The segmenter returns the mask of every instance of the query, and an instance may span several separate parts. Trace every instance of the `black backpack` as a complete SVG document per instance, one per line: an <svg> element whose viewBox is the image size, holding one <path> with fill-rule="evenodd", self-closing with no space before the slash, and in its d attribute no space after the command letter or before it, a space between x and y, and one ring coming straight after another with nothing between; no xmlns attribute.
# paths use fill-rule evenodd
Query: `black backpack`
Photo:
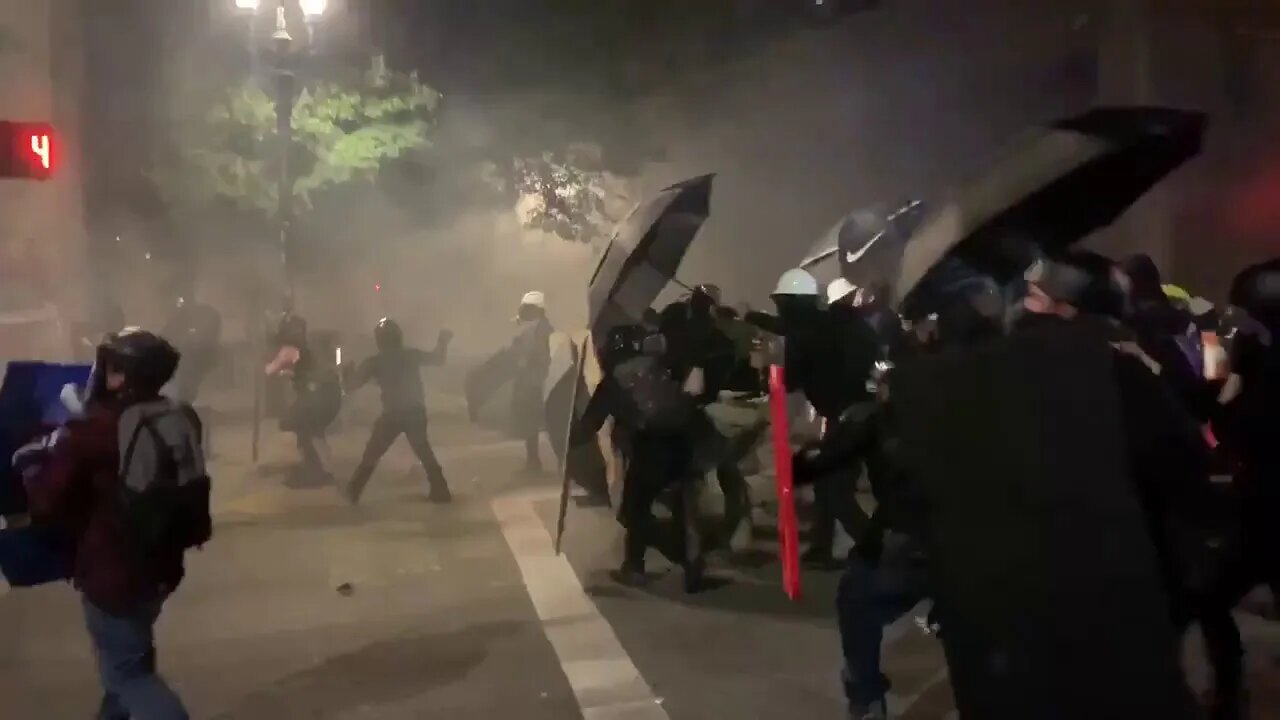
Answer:
<svg viewBox="0 0 1280 720"><path fill-rule="evenodd" d="M119 422L120 472L121 481L119 501L124 529L136 557L147 559L201 546L212 538L212 521L210 505L211 481L206 471L201 420L191 406L165 398L158 401L131 406L122 415Z"/></svg>
<svg viewBox="0 0 1280 720"><path fill-rule="evenodd" d="M613 370L613 375L622 392L625 407L621 409L621 423L635 430L654 432L678 432L688 428L697 410L696 400L675 381L665 367L655 358L643 355L623 361Z"/></svg>

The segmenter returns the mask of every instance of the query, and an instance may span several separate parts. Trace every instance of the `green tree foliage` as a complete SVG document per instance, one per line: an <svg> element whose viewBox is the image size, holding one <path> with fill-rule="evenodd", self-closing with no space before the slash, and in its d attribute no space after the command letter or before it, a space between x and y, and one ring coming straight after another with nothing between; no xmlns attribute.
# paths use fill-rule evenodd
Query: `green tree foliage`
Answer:
<svg viewBox="0 0 1280 720"><path fill-rule="evenodd" d="M308 208L315 193L356 181L372 180L386 163L428 145L441 95L412 75L392 74L378 58L360 83L319 82L303 89L296 101L292 115L293 141L289 156L295 203ZM231 201L244 208L272 212L277 205L280 139L277 133L275 101L257 83L247 82L228 91L182 130L177 148L154 173L155 179L177 208L200 208L218 199Z"/></svg>
<svg viewBox="0 0 1280 720"><path fill-rule="evenodd" d="M508 195L525 227L553 234L572 242L589 242L609 234L618 218L621 207L627 203L623 180L605 170L598 147L584 144L574 144L559 150L529 155L517 155L507 160L493 163L487 178L494 188Z"/></svg>

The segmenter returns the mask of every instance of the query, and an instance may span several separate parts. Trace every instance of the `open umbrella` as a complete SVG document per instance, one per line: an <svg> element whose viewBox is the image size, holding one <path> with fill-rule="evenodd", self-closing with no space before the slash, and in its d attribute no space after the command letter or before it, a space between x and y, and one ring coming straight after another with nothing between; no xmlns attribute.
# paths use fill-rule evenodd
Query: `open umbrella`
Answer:
<svg viewBox="0 0 1280 720"><path fill-rule="evenodd" d="M610 327L617 324L638 322L674 277L692 241L708 216L714 174L708 174L667 187L651 200L638 206L622 223L603 254L591 278L588 294L589 326L594 337L602 339Z"/></svg>
<svg viewBox="0 0 1280 720"><path fill-rule="evenodd" d="M1151 187L1200 151L1207 120L1202 113L1172 109L1141 107L1108 107L1095 109L1030 132L981 175L955 193L950 201L937 207L908 242L891 284L894 301L900 304L934 266L953 251L979 267L1000 277L1023 272L1031 256L1029 242L1052 253L1112 223Z"/></svg>
<svg viewBox="0 0 1280 720"><path fill-rule="evenodd" d="M610 328L620 324L638 323L668 284L673 280L692 241L709 215L713 173L668 186L652 199L637 206L622 223L602 255L588 285L588 320L592 344L602 343ZM553 383L552 388L568 388L567 393L552 393L548 398L548 414L564 413L564 436L551 435L565 442L561 458L562 484L554 549L559 555L565 529L571 482L574 476L599 474L589 469L574 467L567 445L571 429L585 407L583 395L587 342L575 348L567 365ZM567 394L567 402L559 397Z"/></svg>
<svg viewBox="0 0 1280 720"><path fill-rule="evenodd" d="M857 287L872 287L885 283L897 269L906 241L918 227L924 215L924 204L919 201L911 201L888 213L878 210L863 209L852 212L838 223L818 242L808 258L799 266L812 274L823 287L839 277L843 277Z"/></svg>

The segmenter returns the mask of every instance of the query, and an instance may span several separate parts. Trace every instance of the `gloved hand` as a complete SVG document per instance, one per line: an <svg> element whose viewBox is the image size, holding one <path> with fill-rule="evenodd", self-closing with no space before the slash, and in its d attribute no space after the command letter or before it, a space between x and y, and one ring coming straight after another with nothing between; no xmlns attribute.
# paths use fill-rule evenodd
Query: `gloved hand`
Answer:
<svg viewBox="0 0 1280 720"><path fill-rule="evenodd" d="M816 462L820 455L821 450L819 441L811 441L793 454L792 462L793 470L793 485L801 486L814 483L819 475L815 467Z"/></svg>
<svg viewBox="0 0 1280 720"><path fill-rule="evenodd" d="M78 388L75 384L71 383L63 386L59 396L61 402L73 417L77 417L82 415L84 410L84 403Z"/></svg>
<svg viewBox="0 0 1280 720"><path fill-rule="evenodd" d="M20 448L14 454L11 461L13 469L25 476L28 470L37 469L39 465L45 462L64 431L60 428L52 433L38 437Z"/></svg>

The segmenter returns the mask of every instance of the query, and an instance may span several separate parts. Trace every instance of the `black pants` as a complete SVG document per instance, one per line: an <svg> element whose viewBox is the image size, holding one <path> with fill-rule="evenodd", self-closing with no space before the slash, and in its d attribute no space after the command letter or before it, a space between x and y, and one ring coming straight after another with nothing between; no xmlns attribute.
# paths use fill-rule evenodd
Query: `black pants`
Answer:
<svg viewBox="0 0 1280 720"><path fill-rule="evenodd" d="M213 369L217 360L216 350L189 350L183 353L182 360L175 374L174 381L174 392L177 399L188 404L195 404L200 388L206 378Z"/></svg>
<svg viewBox="0 0 1280 720"><path fill-rule="evenodd" d="M426 474L432 493L448 493L448 488L442 468L437 459L427 436L427 416L424 406L401 409L386 409L375 422L361 460L351 480L351 492L357 497L362 493L378 463L398 437L403 434L420 462Z"/></svg>
<svg viewBox="0 0 1280 720"><path fill-rule="evenodd" d="M619 515L626 531L625 536L624 565L632 569L643 570L646 550L651 546L662 547L652 508L659 496L669 488L676 488L677 494L672 508L677 539L665 554L674 562L688 569L701 559L701 544L695 521L697 483L692 476L692 447L681 438L636 437L629 454Z"/></svg>
<svg viewBox="0 0 1280 720"><path fill-rule="evenodd" d="M856 542L867 529L870 520L857 502L855 494L858 475L863 464L862 459L858 458L847 467L817 478L814 483L815 505L815 515L807 555L832 556L836 524L840 524L848 535ZM835 419L826 419L826 426L829 430L839 421Z"/></svg>
<svg viewBox="0 0 1280 720"><path fill-rule="evenodd" d="M724 498L724 542L727 547L730 543L734 533L742 522L749 517L751 510L751 501L748 484L736 462L726 462L716 468L716 477Z"/></svg>
<svg viewBox="0 0 1280 720"><path fill-rule="evenodd" d="M857 541L865 531L869 521L864 511L858 506L855 495L856 478L853 469L847 468L831 473L817 479L814 484L815 502L815 517L810 540L809 554L824 554L829 557L833 551L836 522L840 524L851 538ZM858 463L854 468L861 467Z"/></svg>

